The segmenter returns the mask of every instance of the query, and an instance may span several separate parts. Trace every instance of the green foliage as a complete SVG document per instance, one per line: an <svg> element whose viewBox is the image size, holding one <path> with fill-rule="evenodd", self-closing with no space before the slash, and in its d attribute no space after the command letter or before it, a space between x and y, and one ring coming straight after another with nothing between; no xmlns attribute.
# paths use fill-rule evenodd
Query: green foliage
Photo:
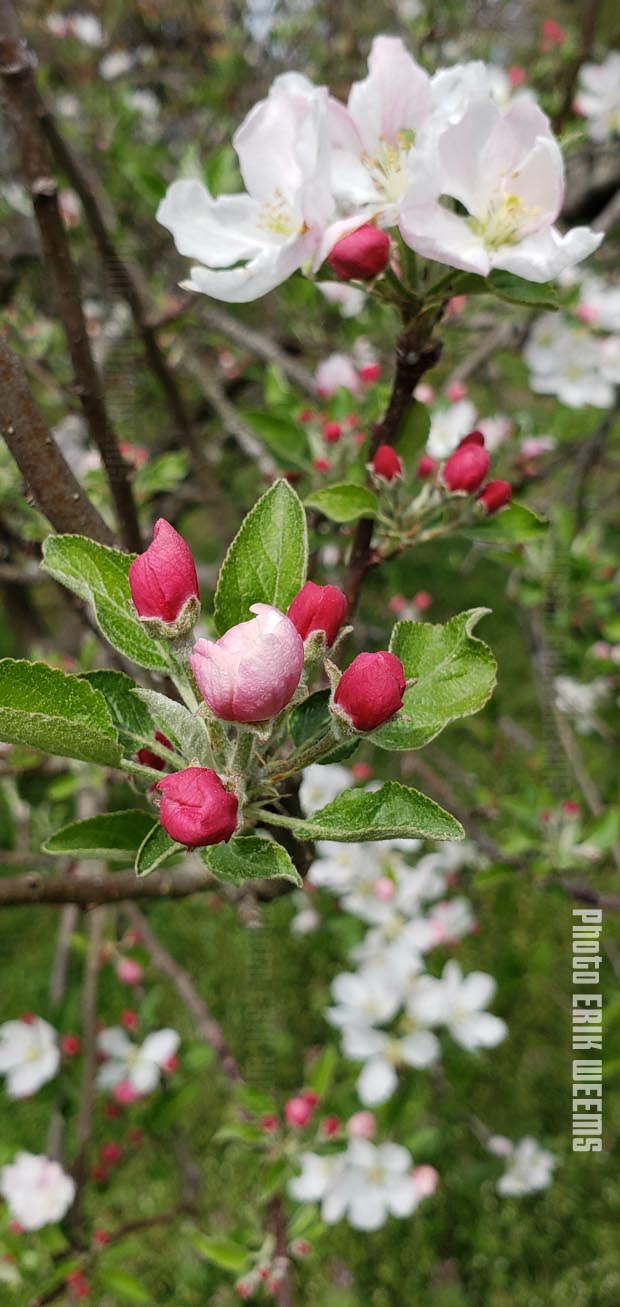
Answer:
<svg viewBox="0 0 620 1307"><path fill-rule="evenodd" d="M320 839L347 842L401 838L423 838L435 840L460 840L464 833L460 823L432 800L415 790L396 782L389 781L371 794L362 789L346 790L333 801L305 820L290 822L298 838L311 840Z"/></svg>
<svg viewBox="0 0 620 1307"><path fill-rule="evenodd" d="M548 522L525 505L513 501L498 512L488 517L481 516L475 525L466 529L464 533L484 541L503 542L510 544L539 540L544 537L548 527Z"/></svg>
<svg viewBox="0 0 620 1307"><path fill-rule="evenodd" d="M217 630L221 634L230 627L249 618L251 604L261 602L285 611L305 581L307 562L307 531L304 511L296 493L286 481L280 480L270 487L245 518L227 553L220 572L215 599L214 613Z"/></svg>
<svg viewBox="0 0 620 1307"><path fill-rule="evenodd" d="M302 880L287 851L279 844L272 840L253 836L238 836L225 843L221 843L201 850L202 860L215 877L229 883L240 885L249 880L283 878L298 886L302 886Z"/></svg>
<svg viewBox="0 0 620 1307"><path fill-rule="evenodd" d="M166 737L173 743L184 758L189 761L196 760L197 764L203 766L213 765L207 733L202 719L193 715L185 706L156 691L133 687L132 697L143 703L149 711L155 724Z"/></svg>
<svg viewBox="0 0 620 1307"><path fill-rule="evenodd" d="M307 472L310 462L308 443L303 428L291 418L280 414L253 409L245 412L245 416L267 447L287 470L293 468Z"/></svg>
<svg viewBox="0 0 620 1307"><path fill-rule="evenodd" d="M82 678L102 694L106 702L112 719L117 730L120 743L129 754L135 752L137 745L148 741L154 733L153 721L146 705L136 698L134 682L122 672L107 669L82 674Z"/></svg>
<svg viewBox="0 0 620 1307"><path fill-rule="evenodd" d="M135 870L138 876L146 876L156 869L171 856L182 851L183 847L170 838L167 833L161 825L156 823L146 835L136 854L135 863Z"/></svg>
<svg viewBox="0 0 620 1307"><path fill-rule="evenodd" d="M332 521L343 524L355 521L363 517L374 517L378 510L379 502L375 493L363 486L344 483L340 485L332 485L316 491L306 498L307 507L316 509Z"/></svg>
<svg viewBox="0 0 620 1307"><path fill-rule="evenodd" d="M113 721L103 695L83 680L42 663L5 659L0 662L0 738L8 742L22 744L67 757L114 767L120 762L121 753Z"/></svg>
<svg viewBox="0 0 620 1307"><path fill-rule="evenodd" d="M71 823L52 834L43 845L44 851L52 854L69 855L83 859L101 859L112 861L131 862L146 838L158 824L154 816L145 811L135 809L102 814L83 820Z"/></svg>
<svg viewBox="0 0 620 1307"><path fill-rule="evenodd" d="M293 710L289 719L290 732L294 742L298 749L315 739L317 740L331 728L332 720L329 710L330 690L319 690L312 694ZM330 752L319 759L319 765L327 765L347 758L357 749L359 741L356 739L336 745Z"/></svg>

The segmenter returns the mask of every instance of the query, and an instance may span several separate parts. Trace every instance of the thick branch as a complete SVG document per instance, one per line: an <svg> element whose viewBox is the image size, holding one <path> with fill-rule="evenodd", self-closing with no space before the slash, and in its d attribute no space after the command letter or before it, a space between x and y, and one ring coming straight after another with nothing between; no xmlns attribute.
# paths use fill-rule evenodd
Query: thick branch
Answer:
<svg viewBox="0 0 620 1307"><path fill-rule="evenodd" d="M86 535L102 544L114 545L113 534L84 492L43 421L29 390L22 364L9 348L0 333L0 390L2 394L2 408L0 416L0 430L38 507L53 527L60 532L76 532Z"/></svg>
<svg viewBox="0 0 620 1307"><path fill-rule="evenodd" d="M80 283L59 208L57 186L49 171L49 163L38 115L38 97L33 74L34 59L23 42L12 39L6 25L6 13L11 9L4 0L0 32L0 75L4 81L5 94L21 151L23 172L30 191L44 256L54 284L60 314L74 371L75 383L90 434L102 457L115 506L123 541L128 548L139 550L141 546L140 530L127 465L121 455L116 436L108 415L101 380L93 359L81 301Z"/></svg>
<svg viewBox="0 0 620 1307"><path fill-rule="evenodd" d="M96 870L90 872L66 873L50 876L35 872L9 877L0 877L0 907L20 906L30 904L56 904L75 903L85 905L122 902L133 899L155 900L184 898L208 888L211 882L205 868L188 866L153 873L147 878L138 878L133 871L107 873Z"/></svg>

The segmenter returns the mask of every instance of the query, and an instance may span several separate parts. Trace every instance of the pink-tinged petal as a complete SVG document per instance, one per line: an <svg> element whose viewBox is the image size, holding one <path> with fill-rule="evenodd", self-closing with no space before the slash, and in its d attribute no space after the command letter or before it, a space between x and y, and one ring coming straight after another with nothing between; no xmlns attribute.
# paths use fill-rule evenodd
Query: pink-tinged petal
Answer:
<svg viewBox="0 0 620 1307"><path fill-rule="evenodd" d="M374 39L368 62L369 73L366 79L354 84L349 95L348 108L368 152L373 152L381 141L397 145L399 131L416 130L429 112L431 95L429 77L409 54L400 38L380 36Z"/></svg>
<svg viewBox="0 0 620 1307"><path fill-rule="evenodd" d="M573 228L563 236L553 227L545 231L538 232L511 246L503 246L492 255L492 265L536 283L544 283L557 277L564 269L580 263L598 248L604 238L602 233L597 233L586 227Z"/></svg>
<svg viewBox="0 0 620 1307"><path fill-rule="evenodd" d="M405 203L400 214L399 227L404 240L414 250L425 257L461 270L487 276L491 267L490 259L482 239L471 231L466 220L450 212L437 202L417 205Z"/></svg>
<svg viewBox="0 0 620 1307"><path fill-rule="evenodd" d="M200 692L206 703L210 706L217 704L218 715L224 716L226 712L232 713L233 705L234 681L237 668L229 653L217 643L202 639L197 641L189 661Z"/></svg>

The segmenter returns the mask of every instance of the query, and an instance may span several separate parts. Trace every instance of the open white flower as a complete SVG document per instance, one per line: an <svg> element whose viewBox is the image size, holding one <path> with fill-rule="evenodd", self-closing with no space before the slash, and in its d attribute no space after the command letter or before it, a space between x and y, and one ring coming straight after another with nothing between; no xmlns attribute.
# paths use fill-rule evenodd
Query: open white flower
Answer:
<svg viewBox="0 0 620 1307"><path fill-rule="evenodd" d="M504 1196L519 1196L543 1190L552 1183L553 1171L557 1163L555 1157L550 1151L543 1149L533 1137L526 1136L517 1143L509 1146L509 1151L501 1154L507 1158L506 1169L497 1182L497 1192ZM495 1151L491 1146L492 1141L489 1142L490 1151Z"/></svg>
<svg viewBox="0 0 620 1307"><path fill-rule="evenodd" d="M110 1090L122 1083L128 1083L136 1094L140 1096L150 1093L159 1083L161 1072L175 1055L180 1043L180 1035L172 1029L165 1028L150 1034L141 1045L134 1044L122 1027L108 1027L98 1035L98 1049L106 1059L97 1073L97 1086L101 1089Z"/></svg>
<svg viewBox="0 0 620 1307"><path fill-rule="evenodd" d="M470 1051L483 1047L487 1048L494 1047L506 1037L507 1027L503 1020L484 1010L494 995L496 983L492 976L475 970L464 977L457 961L449 960L440 979L427 976L421 977L412 988L407 1007L412 1017L424 1024L446 1026L453 1039L462 1047Z"/></svg>
<svg viewBox="0 0 620 1307"><path fill-rule="evenodd" d="M474 429L477 417L476 408L470 400L462 399L443 409L438 409L432 414L429 434L425 449L432 458L440 460L447 458L456 449L463 438Z"/></svg>
<svg viewBox="0 0 620 1307"><path fill-rule="evenodd" d="M336 1002L334 1006L327 1009L325 1015L330 1024L341 1029L351 1026L363 1026L383 1023L392 1019L398 1009L400 1001L400 985L395 983L392 973L383 968L369 965L354 973L341 973L335 977L331 985L331 992Z"/></svg>
<svg viewBox="0 0 620 1307"><path fill-rule="evenodd" d="M314 379L316 389L318 396L325 399L330 397L340 389L344 389L355 395L361 391L362 383L353 359L348 355L341 352L334 352L319 363L315 372Z"/></svg>
<svg viewBox="0 0 620 1307"><path fill-rule="evenodd" d="M5 1198L12 1218L26 1231L36 1231L48 1224L60 1221L73 1203L76 1188L74 1180L64 1172L59 1163L43 1156L20 1151L13 1162L0 1169L0 1194Z"/></svg>
<svg viewBox="0 0 620 1307"><path fill-rule="evenodd" d="M552 314L543 314L536 322L524 351L524 358L530 370L530 385L536 393L554 395L568 407L579 408L589 405L606 408L613 404L615 393L615 381L605 374L604 361L604 346L609 344L597 338L585 328L572 326L562 319L558 321ZM614 346L612 355L608 361L608 370L616 377Z"/></svg>
<svg viewBox="0 0 620 1307"><path fill-rule="evenodd" d="M394 1143L374 1144L368 1140L354 1139L348 1145L340 1171L335 1173L322 1201L321 1217L326 1224L334 1224L345 1217L354 1229L373 1231L380 1228L391 1214L402 1218L410 1215L420 1202L422 1195L412 1176L412 1159L407 1149Z"/></svg>
<svg viewBox="0 0 620 1307"><path fill-rule="evenodd" d="M398 1082L398 1070L403 1067L426 1068L437 1062L441 1053L438 1038L429 1030L420 1028L402 1036L393 1035L370 1027L353 1026L343 1031L343 1050L346 1056L356 1060L364 1060L365 1065L357 1080L357 1089L360 1100L367 1107L375 1106L387 1101L395 1092Z"/></svg>
<svg viewBox="0 0 620 1307"><path fill-rule="evenodd" d="M276 78L266 99L254 106L236 133L233 139L247 193L213 197L205 185L197 180L181 180L171 184L157 212L158 221L172 233L178 252L197 261L183 287L229 302L249 302L275 288L315 255L327 224L335 215L330 187L326 88L316 88L301 74L287 73Z"/></svg>
<svg viewBox="0 0 620 1307"><path fill-rule="evenodd" d="M610 689L609 682L601 676L588 683L582 683L571 677L562 675L554 679L555 703L558 712L571 718L578 733L586 735L594 732L597 726L596 713L599 706L608 697Z"/></svg>
<svg viewBox="0 0 620 1307"><path fill-rule="evenodd" d="M504 115L489 98L472 99L459 119L438 132L431 131L425 146L412 152L408 162L412 185L401 205L399 223L404 240L421 255L456 268L486 276L496 267L535 282L546 282L556 276L566 267L580 262L599 246L602 236L586 228L576 228L562 236L553 224L560 213L564 192L564 171L561 151L543 111L528 101L517 101ZM452 198L467 212L460 214L445 205Z"/></svg>
<svg viewBox="0 0 620 1307"><path fill-rule="evenodd" d="M576 314L596 329L611 332L620 332L620 285L616 283L607 283L601 278L590 273L582 278L579 290L579 301Z"/></svg>
<svg viewBox="0 0 620 1307"><path fill-rule="evenodd" d="M596 141L603 142L620 133L620 52L611 50L601 64L587 62L581 65L579 72L579 87L575 102L575 109L586 118L589 135Z"/></svg>
<svg viewBox="0 0 620 1307"><path fill-rule="evenodd" d="M24 1098L33 1094L44 1084L56 1075L60 1061L57 1031L46 1021L38 1016L24 1020L11 1020L0 1026L0 1074L5 1074L7 1095L14 1099Z"/></svg>

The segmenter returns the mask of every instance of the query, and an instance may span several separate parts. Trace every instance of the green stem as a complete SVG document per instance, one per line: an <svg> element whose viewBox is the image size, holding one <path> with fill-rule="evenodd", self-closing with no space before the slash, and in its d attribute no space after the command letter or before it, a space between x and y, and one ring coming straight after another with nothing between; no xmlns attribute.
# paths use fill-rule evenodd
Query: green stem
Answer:
<svg viewBox="0 0 620 1307"><path fill-rule="evenodd" d="M154 781L158 781L162 779L162 772L136 762L132 760L123 758L119 765L121 769L131 774Z"/></svg>
<svg viewBox="0 0 620 1307"><path fill-rule="evenodd" d="M274 781L284 780L302 770L333 749L339 743L331 732L326 736L322 737L306 749L271 764L264 770L264 776Z"/></svg>
<svg viewBox="0 0 620 1307"><path fill-rule="evenodd" d="M251 731L245 730L242 726L238 728L238 733L232 760L232 771L241 775L245 775L248 771L251 758L255 742L255 738Z"/></svg>

